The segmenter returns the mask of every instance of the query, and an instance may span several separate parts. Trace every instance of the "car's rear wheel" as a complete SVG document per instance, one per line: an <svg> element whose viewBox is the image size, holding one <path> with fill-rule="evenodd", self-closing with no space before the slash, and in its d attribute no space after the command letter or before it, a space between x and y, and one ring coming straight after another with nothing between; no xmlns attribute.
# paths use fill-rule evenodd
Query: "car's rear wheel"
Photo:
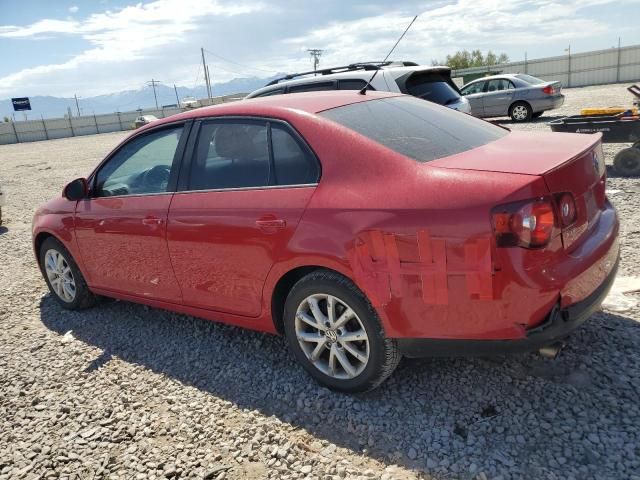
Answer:
<svg viewBox="0 0 640 480"><path fill-rule="evenodd" d="M630 148L626 148L619 151L614 158L614 166L617 172L624 176L640 176L640 149L632 147Z"/></svg>
<svg viewBox="0 0 640 480"><path fill-rule="evenodd" d="M509 111L509 115L514 122L525 122L531 120L533 114L531 106L525 102L516 102L510 107Z"/></svg>
<svg viewBox="0 0 640 480"><path fill-rule="evenodd" d="M318 382L332 389L350 393L368 391L380 385L395 369L400 359L396 341L385 337L378 315L362 292L348 279L334 272L321 270L314 272L304 277L295 284L287 298L284 311L284 323L285 333L289 346L297 360Z"/></svg>
<svg viewBox="0 0 640 480"><path fill-rule="evenodd" d="M66 248L55 238L49 237L42 244L40 248L40 264L43 275L52 295L61 306L67 309L76 310L88 308L94 305L95 297L88 287L76 263Z"/></svg>

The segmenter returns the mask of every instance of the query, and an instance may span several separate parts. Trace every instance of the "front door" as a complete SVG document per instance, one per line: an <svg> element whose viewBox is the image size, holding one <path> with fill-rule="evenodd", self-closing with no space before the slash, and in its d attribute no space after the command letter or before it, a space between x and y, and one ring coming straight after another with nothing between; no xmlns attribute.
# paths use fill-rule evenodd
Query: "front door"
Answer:
<svg viewBox="0 0 640 480"><path fill-rule="evenodd" d="M196 307L254 317L261 313L263 286L271 267L286 256L289 243L301 216L313 193L318 180L319 170L317 161L302 139L285 123L274 121L232 119L203 122L191 158L190 174L183 182L183 189L175 194L169 211L168 242L172 263L183 294L184 303Z"/></svg>
<svg viewBox="0 0 640 480"><path fill-rule="evenodd" d="M484 116L483 94L483 90L486 83L485 81L479 81L472 84L465 86L461 91L461 92L469 102L473 116L480 117Z"/></svg>
<svg viewBox="0 0 640 480"><path fill-rule="evenodd" d="M170 263L166 240L167 216L177 177L178 158L184 142L182 125L155 130L135 137L120 148L101 166L92 180L90 197L78 203L75 218L75 231L91 286L105 290L173 302L181 301L181 293Z"/></svg>

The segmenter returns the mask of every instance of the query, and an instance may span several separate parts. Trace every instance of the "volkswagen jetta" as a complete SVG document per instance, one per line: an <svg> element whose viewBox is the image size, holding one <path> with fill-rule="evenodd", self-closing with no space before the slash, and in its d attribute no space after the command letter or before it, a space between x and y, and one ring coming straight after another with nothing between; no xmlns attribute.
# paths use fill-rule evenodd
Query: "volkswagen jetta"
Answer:
<svg viewBox="0 0 640 480"><path fill-rule="evenodd" d="M599 135L513 132L446 108L402 94L345 91L304 93L258 99L194 110L158 121L137 130L112 151L87 177L73 180L57 198L37 210L33 226L34 250L53 297L66 309L92 307L97 296L113 297L267 332L284 334L293 354L314 378L333 389L352 392L373 389L391 374L401 357L535 350L563 339L597 309L612 283L618 263L618 218L605 193L606 174Z"/></svg>

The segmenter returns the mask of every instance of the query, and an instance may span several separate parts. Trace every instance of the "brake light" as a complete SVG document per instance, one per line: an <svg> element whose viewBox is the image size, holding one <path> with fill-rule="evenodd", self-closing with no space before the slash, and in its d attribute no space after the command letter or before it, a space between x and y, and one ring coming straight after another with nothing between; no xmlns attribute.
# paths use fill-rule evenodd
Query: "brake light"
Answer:
<svg viewBox="0 0 640 480"><path fill-rule="evenodd" d="M553 204L550 198L540 198L527 201L503 205L496 207L492 210L492 220L497 246L502 247L509 247L518 246L526 248L540 248L546 246L552 238L556 221Z"/></svg>
<svg viewBox="0 0 640 480"><path fill-rule="evenodd" d="M554 89L553 86L549 85L542 89L543 93L550 95L551 95L554 93Z"/></svg>

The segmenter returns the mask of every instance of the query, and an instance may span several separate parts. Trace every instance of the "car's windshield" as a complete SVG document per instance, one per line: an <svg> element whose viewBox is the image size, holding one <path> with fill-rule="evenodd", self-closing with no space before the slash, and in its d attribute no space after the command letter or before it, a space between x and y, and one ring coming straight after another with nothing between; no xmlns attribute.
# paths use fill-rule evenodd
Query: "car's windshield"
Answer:
<svg viewBox="0 0 640 480"><path fill-rule="evenodd" d="M535 77L525 74L517 74L516 77L517 78L523 81L532 85L535 85L545 83L545 81Z"/></svg>
<svg viewBox="0 0 640 480"><path fill-rule="evenodd" d="M368 101L348 105L324 111L320 115L357 132L401 154L421 162L426 162L466 151L481 146L505 136L508 131L468 115L408 96L399 96Z"/></svg>

